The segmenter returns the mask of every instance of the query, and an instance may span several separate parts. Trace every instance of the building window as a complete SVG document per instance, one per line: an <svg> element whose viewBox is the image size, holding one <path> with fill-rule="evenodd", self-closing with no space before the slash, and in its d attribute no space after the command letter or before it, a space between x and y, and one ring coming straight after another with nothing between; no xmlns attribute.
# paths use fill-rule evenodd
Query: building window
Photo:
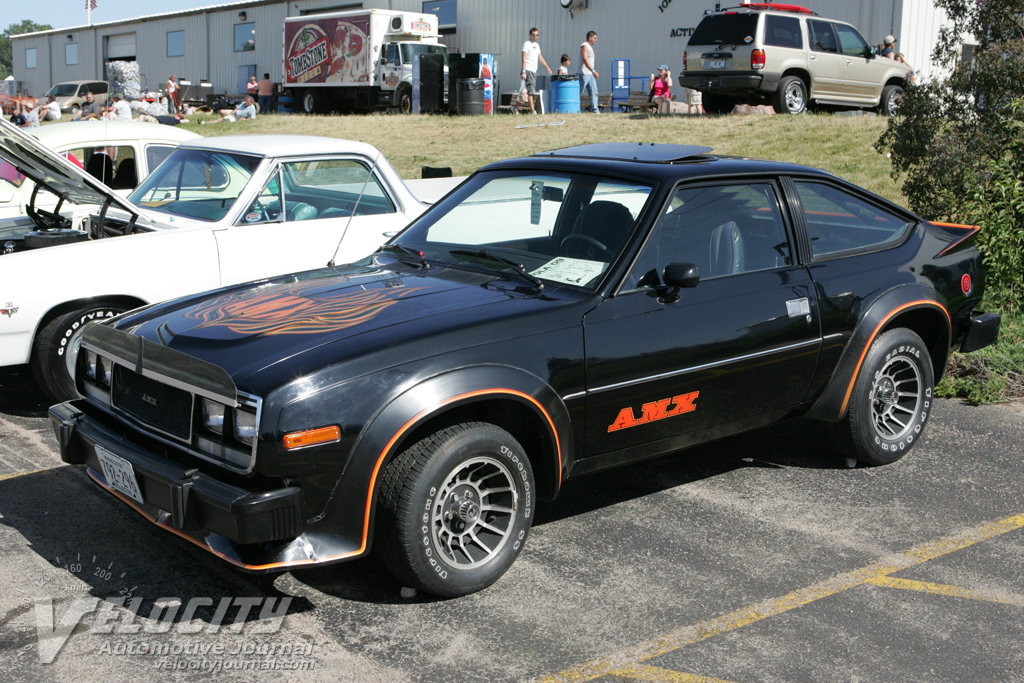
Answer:
<svg viewBox="0 0 1024 683"><path fill-rule="evenodd" d="M37 54L36 48L27 48L25 51L26 68L37 68Z"/></svg>
<svg viewBox="0 0 1024 683"><path fill-rule="evenodd" d="M70 43L65 45L65 65L74 65L78 64L78 56L77 43Z"/></svg>
<svg viewBox="0 0 1024 683"><path fill-rule="evenodd" d="M423 3L423 12L437 15L439 22L439 29L456 29L456 0L430 0Z"/></svg>
<svg viewBox="0 0 1024 683"><path fill-rule="evenodd" d="M167 32L166 37L167 57L184 56L184 36L185 32L183 30L179 31L171 31Z"/></svg>
<svg viewBox="0 0 1024 683"><path fill-rule="evenodd" d="M234 52L255 50L255 22L234 24Z"/></svg>

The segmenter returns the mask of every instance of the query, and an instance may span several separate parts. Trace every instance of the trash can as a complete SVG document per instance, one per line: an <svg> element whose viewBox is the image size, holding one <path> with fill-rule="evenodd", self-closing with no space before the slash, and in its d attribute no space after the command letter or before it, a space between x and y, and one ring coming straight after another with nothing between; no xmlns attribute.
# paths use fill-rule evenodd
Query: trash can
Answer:
<svg viewBox="0 0 1024 683"><path fill-rule="evenodd" d="M485 112L484 100L485 88L485 80L477 78L470 78L468 79L460 79L457 83L457 110L459 115L483 115Z"/></svg>
<svg viewBox="0 0 1024 683"><path fill-rule="evenodd" d="M579 79L578 75L559 75L552 77L550 85L551 93L550 97L552 113L580 113L580 100Z"/></svg>

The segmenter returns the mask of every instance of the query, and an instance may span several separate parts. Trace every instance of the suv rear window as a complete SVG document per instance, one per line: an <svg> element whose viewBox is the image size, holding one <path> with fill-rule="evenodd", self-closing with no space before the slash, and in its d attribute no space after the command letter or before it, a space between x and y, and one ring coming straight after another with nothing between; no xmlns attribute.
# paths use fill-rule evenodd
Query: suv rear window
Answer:
<svg viewBox="0 0 1024 683"><path fill-rule="evenodd" d="M764 45L801 49L803 45L800 22L798 18L774 15L768 14L765 18L765 26Z"/></svg>
<svg viewBox="0 0 1024 683"><path fill-rule="evenodd" d="M722 45L727 44L738 45L751 43L756 37L758 14L750 13L741 14L723 14L706 16L700 23L689 40L690 45Z"/></svg>

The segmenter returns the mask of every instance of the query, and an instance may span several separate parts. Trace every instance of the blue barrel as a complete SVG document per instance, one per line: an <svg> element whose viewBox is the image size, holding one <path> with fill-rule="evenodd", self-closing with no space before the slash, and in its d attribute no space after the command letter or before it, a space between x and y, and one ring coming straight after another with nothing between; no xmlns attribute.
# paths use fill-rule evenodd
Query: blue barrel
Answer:
<svg viewBox="0 0 1024 683"><path fill-rule="evenodd" d="M553 77L550 83L550 100L552 113L580 113L580 90L578 77Z"/></svg>
<svg viewBox="0 0 1024 683"><path fill-rule="evenodd" d="M276 110L278 114L292 114L294 109L290 106L287 106L283 104L278 104Z"/></svg>

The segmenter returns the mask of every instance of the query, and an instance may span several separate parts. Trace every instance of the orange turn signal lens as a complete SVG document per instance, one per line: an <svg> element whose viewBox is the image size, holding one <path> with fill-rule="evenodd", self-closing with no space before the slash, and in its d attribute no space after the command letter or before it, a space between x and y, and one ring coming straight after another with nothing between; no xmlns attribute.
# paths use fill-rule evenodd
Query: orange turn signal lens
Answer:
<svg viewBox="0 0 1024 683"><path fill-rule="evenodd" d="M283 439L283 444L286 449L294 449L326 443L339 441L341 437L340 427L336 426L330 426L314 429L286 434Z"/></svg>

